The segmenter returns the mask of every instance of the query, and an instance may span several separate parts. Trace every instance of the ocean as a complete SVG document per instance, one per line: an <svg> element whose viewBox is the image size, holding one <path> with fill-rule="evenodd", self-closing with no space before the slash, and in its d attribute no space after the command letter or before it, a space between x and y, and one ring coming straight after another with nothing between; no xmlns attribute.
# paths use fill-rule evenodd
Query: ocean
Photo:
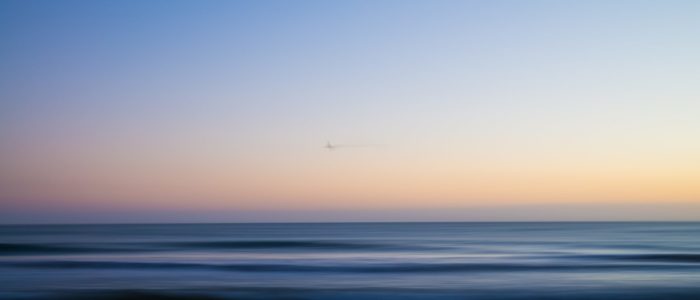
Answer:
<svg viewBox="0 0 700 300"><path fill-rule="evenodd" d="M700 223L667 222L562 222L457 223L301 223L98 225L0 225L0 299L337 299L675 299L700 299Z"/></svg>

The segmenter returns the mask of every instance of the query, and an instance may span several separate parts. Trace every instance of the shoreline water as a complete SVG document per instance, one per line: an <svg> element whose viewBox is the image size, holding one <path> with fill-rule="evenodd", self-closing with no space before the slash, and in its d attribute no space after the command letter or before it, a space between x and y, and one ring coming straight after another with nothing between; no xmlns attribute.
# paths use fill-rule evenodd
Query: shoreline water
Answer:
<svg viewBox="0 0 700 300"><path fill-rule="evenodd" d="M38 300L61 299L430 299L641 299L693 299L700 295L700 223L696 222L429 222L396 223L278 223L79 225L0 226L0 298Z"/></svg>

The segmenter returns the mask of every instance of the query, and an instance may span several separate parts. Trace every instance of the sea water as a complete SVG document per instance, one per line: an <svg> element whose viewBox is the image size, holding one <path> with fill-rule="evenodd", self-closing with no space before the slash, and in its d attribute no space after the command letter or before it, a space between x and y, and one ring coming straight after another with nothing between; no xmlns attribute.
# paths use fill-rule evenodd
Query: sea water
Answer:
<svg viewBox="0 0 700 300"><path fill-rule="evenodd" d="M700 299L700 223L605 223L601 222L581 223L566 222L542 223L326 223L87 225L0 225L0 299Z"/></svg>

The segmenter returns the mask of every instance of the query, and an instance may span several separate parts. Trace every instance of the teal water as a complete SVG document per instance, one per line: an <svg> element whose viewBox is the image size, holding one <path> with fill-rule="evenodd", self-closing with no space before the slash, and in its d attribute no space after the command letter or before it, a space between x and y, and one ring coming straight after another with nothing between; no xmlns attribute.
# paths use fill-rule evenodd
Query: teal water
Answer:
<svg viewBox="0 0 700 300"><path fill-rule="evenodd" d="M271 224L169 224L147 225L36 225L0 226L0 299L700 299L700 223L343 223Z"/></svg>

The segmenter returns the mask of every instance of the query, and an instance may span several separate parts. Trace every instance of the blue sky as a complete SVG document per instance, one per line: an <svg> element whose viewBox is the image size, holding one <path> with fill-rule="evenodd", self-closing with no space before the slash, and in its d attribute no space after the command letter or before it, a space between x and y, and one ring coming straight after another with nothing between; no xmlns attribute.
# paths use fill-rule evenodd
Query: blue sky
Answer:
<svg viewBox="0 0 700 300"><path fill-rule="evenodd" d="M499 207L507 219L509 207L588 204L598 208L621 204L637 207L667 203L681 215L699 202L700 154L700 60L700 4L696 1L120 1L1 1L0 10L0 124L0 208L29 215L56 212L79 218L100 211L139 211L146 215L164 210L233 212L252 220L262 211L274 211L274 216L315 210L389 212L409 209L464 210L488 204ZM321 147L327 142L382 144L376 149L348 149L328 155ZM634 210L621 218L635 218Z"/></svg>

